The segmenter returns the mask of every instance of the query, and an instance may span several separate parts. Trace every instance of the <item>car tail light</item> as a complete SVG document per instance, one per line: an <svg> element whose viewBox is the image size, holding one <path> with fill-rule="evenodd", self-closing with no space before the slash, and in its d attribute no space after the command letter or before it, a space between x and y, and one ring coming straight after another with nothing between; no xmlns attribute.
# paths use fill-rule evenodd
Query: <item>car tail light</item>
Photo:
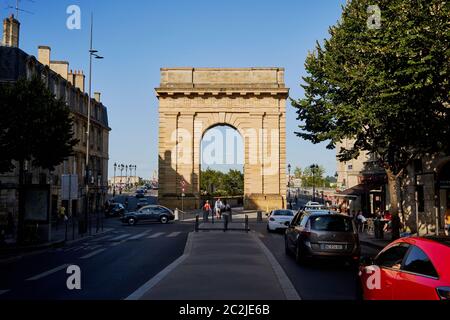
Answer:
<svg viewBox="0 0 450 320"><path fill-rule="evenodd" d="M437 288L437 292L440 299L443 300L449 300L450 302L450 287L439 287L441 288Z"/></svg>
<svg viewBox="0 0 450 320"><path fill-rule="evenodd" d="M274 221L276 220L272 217L268 220L273 221Z"/></svg>

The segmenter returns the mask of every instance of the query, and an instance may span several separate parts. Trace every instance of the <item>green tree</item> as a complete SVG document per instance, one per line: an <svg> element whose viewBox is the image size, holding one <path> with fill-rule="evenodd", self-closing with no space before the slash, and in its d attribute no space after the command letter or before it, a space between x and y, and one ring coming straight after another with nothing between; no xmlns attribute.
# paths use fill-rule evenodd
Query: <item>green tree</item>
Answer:
<svg viewBox="0 0 450 320"><path fill-rule="evenodd" d="M230 170L223 178L223 187L230 196L239 196L244 194L244 174L237 170Z"/></svg>
<svg viewBox="0 0 450 320"><path fill-rule="evenodd" d="M297 179L301 179L303 175L302 169L300 167L296 167L294 171L294 177Z"/></svg>
<svg viewBox="0 0 450 320"><path fill-rule="evenodd" d="M19 206L18 241L23 242L24 210L23 188L24 182L24 163L29 160L34 167L39 167L53 171L55 167L73 154L73 147L79 142L73 136L72 122L69 109L63 100L58 100L38 77L29 80L20 80L16 83L3 85L0 91L0 109L1 113L0 140L0 173L9 172L15 168L17 162L19 169Z"/></svg>
<svg viewBox="0 0 450 320"><path fill-rule="evenodd" d="M381 0L376 2L381 10L381 28L369 28L367 24L369 16L367 9L373 3L368 0L349 1L344 8L341 20L329 30L330 38L321 45L317 43L316 50L308 55L305 66L308 74L304 79L305 98L297 102L293 101L293 106L297 108L298 120L302 121L298 136L316 143L328 141L328 148L335 148L336 144L345 139L355 140L353 147L339 150L338 157L342 162L355 158L364 150L377 155L381 166L386 169L393 216L393 238L399 238L399 181L404 176L407 166L415 159L432 153L449 151L450 132L449 97L449 64L450 60L449 39L449 26L450 6L444 0Z"/></svg>
<svg viewBox="0 0 450 320"><path fill-rule="evenodd" d="M225 173L208 168L207 170L201 172L201 192L216 196L236 196L243 195L244 191L244 175L240 171L236 170L231 170L227 173Z"/></svg>
<svg viewBox="0 0 450 320"><path fill-rule="evenodd" d="M325 170L323 166L320 166L313 168L309 166L304 169L302 177L302 182L303 186L308 187L325 187L325 180L324 178Z"/></svg>

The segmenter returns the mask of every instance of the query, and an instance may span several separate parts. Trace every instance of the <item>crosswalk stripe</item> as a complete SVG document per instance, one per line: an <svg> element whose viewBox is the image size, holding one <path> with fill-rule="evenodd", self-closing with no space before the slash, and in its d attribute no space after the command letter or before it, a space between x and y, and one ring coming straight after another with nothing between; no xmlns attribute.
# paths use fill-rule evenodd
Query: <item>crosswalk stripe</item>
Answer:
<svg viewBox="0 0 450 320"><path fill-rule="evenodd" d="M10 291L11 290L0 290L0 295L6 294L6 293Z"/></svg>
<svg viewBox="0 0 450 320"><path fill-rule="evenodd" d="M146 238L151 239L157 238L165 234L165 232L160 232L156 233Z"/></svg>
<svg viewBox="0 0 450 320"><path fill-rule="evenodd" d="M263 238L265 238L265 235L261 233L258 233L258 237Z"/></svg>
<svg viewBox="0 0 450 320"><path fill-rule="evenodd" d="M119 236L112 239L109 240L111 241L116 241L121 240L125 238L130 236L132 234L126 234Z"/></svg>
<svg viewBox="0 0 450 320"><path fill-rule="evenodd" d="M111 237L111 235L109 235L95 239L92 240L92 242L102 241L107 239Z"/></svg>
<svg viewBox="0 0 450 320"><path fill-rule="evenodd" d="M63 265L50 270L37 275L32 277L26 280L29 281L35 281L43 278L67 268L69 265L70 264L65 264Z"/></svg>
<svg viewBox="0 0 450 320"><path fill-rule="evenodd" d="M127 240L136 240L141 238L147 235L148 235L148 233L152 230L148 230L144 232L136 235L132 237L131 237Z"/></svg>
<svg viewBox="0 0 450 320"><path fill-rule="evenodd" d="M84 249L95 250L102 247L102 245L95 245L91 247L87 247Z"/></svg>
<svg viewBox="0 0 450 320"><path fill-rule="evenodd" d="M102 252L106 250L105 248L101 249L95 251L80 258L81 259L87 259L92 257L96 255L101 253Z"/></svg>
<svg viewBox="0 0 450 320"><path fill-rule="evenodd" d="M171 238L176 237L181 234L181 232L173 232L166 237Z"/></svg>

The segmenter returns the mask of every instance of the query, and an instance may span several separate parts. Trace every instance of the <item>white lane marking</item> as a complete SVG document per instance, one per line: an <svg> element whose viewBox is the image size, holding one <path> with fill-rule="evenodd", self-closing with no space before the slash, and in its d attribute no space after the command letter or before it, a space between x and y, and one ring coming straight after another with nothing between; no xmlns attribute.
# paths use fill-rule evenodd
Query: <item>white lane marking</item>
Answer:
<svg viewBox="0 0 450 320"><path fill-rule="evenodd" d="M126 240L122 240L122 241L111 244L110 247L113 247L118 246L128 241Z"/></svg>
<svg viewBox="0 0 450 320"><path fill-rule="evenodd" d="M0 295L6 294L6 293L10 291L11 290L0 290Z"/></svg>
<svg viewBox="0 0 450 320"><path fill-rule="evenodd" d="M136 235L132 237L128 238L128 240L136 240L144 237L145 235L146 237L151 230L148 230L144 232Z"/></svg>
<svg viewBox="0 0 450 320"><path fill-rule="evenodd" d="M176 237L182 233L180 232L172 232L171 234L167 235L168 238L172 238Z"/></svg>
<svg viewBox="0 0 450 320"><path fill-rule="evenodd" d="M260 232L258 233L258 237L263 238L265 238L265 235Z"/></svg>
<svg viewBox="0 0 450 320"><path fill-rule="evenodd" d="M121 240L125 238L130 236L132 234L126 234L119 236L112 239L109 240L111 241L116 241Z"/></svg>
<svg viewBox="0 0 450 320"><path fill-rule="evenodd" d="M43 278L48 276L52 274L60 271L67 268L70 264L65 264L63 265L50 270L37 275L27 279L26 281L35 281Z"/></svg>
<svg viewBox="0 0 450 320"><path fill-rule="evenodd" d="M156 233L146 238L151 239L157 238L165 234L165 232L159 232L157 233Z"/></svg>
<svg viewBox="0 0 450 320"><path fill-rule="evenodd" d="M139 300L143 298L146 294L169 274L185 260L188 258L192 250L192 239L193 233L189 233L185 248L183 255L173 262L168 266L144 284L124 300Z"/></svg>
<svg viewBox="0 0 450 320"><path fill-rule="evenodd" d="M95 250L102 247L102 245L95 245L93 246L84 248L87 250Z"/></svg>
<svg viewBox="0 0 450 320"><path fill-rule="evenodd" d="M88 259L96 255L97 255L106 250L106 248L102 248L104 249L100 249L90 253L86 255L81 257L80 259Z"/></svg>

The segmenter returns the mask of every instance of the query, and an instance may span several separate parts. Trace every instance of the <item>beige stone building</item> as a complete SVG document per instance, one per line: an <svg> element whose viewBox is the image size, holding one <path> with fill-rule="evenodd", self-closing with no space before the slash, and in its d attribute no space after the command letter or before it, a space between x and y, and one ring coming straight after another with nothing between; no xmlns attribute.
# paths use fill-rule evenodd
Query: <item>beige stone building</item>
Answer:
<svg viewBox="0 0 450 320"><path fill-rule="evenodd" d="M4 29L3 44L0 48L0 83L10 83L22 78L30 78L36 75L42 78L56 98L65 100L74 121L74 137L80 140L74 149L75 155L66 160L52 172L34 167L27 163L26 184L37 186L49 186L50 192L49 221L56 219L58 209L62 206L66 207L66 211L80 218L85 211L84 207L86 198L85 184L87 170L89 173L89 198L90 212L97 210L104 203L108 188L109 131L107 108L101 102L99 93L95 93L95 99L91 98L91 125L90 142L86 141L88 105L89 98L85 90L85 75L80 71L73 71L69 69L69 63L65 61L55 61L51 59L51 49L46 46L39 46L37 58L26 53L17 47L19 39L19 22L12 17L4 20ZM10 212L17 218L18 205L17 200L18 168L12 172L0 175L0 222ZM71 203L61 198L61 177L66 174L75 174L78 179L78 187L76 199L72 199ZM86 147L89 142L90 166L86 171Z"/></svg>
<svg viewBox="0 0 450 320"><path fill-rule="evenodd" d="M226 125L238 130L244 141L245 207L249 209L269 209L286 207L286 164L285 133L286 101L289 91L284 82L284 68L242 68L238 69L202 68L163 68L161 72L161 85L156 90L159 101L160 126L159 139L159 202L170 207L180 207L181 196L185 192L184 208L198 208L200 204L200 178L201 170L200 145L205 132L218 125Z"/></svg>

